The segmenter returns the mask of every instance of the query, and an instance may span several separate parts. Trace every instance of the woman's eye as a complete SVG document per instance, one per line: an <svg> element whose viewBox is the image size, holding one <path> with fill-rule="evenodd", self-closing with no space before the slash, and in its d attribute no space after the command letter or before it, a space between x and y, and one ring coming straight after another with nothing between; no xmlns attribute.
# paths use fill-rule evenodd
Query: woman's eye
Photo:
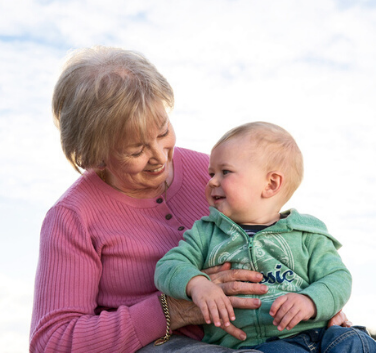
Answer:
<svg viewBox="0 0 376 353"><path fill-rule="evenodd" d="M137 157L141 156L144 151L143 149L139 152L137 152L130 155L133 157Z"/></svg>
<svg viewBox="0 0 376 353"><path fill-rule="evenodd" d="M160 138L162 138L168 135L169 133L169 129L167 129L167 131L161 135L157 136Z"/></svg>

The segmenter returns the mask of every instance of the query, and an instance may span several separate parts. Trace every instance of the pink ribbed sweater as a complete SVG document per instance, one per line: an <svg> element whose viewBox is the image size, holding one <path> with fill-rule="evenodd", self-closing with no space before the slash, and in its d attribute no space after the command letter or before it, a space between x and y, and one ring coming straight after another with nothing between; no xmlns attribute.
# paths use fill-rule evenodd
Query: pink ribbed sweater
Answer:
<svg viewBox="0 0 376 353"><path fill-rule="evenodd" d="M93 172L86 172L77 180L48 212L44 221L41 232L39 262L36 277L30 348L30 352L133 352L165 334L166 324L153 279L156 262L170 249L178 244L185 230L191 228L195 220L209 213L204 194L204 188L208 179L208 156L181 148L175 148L174 159L174 179L167 192L167 203L163 195L153 199L133 199L115 190L105 183ZM198 327L190 327L191 336L202 337Z"/></svg>

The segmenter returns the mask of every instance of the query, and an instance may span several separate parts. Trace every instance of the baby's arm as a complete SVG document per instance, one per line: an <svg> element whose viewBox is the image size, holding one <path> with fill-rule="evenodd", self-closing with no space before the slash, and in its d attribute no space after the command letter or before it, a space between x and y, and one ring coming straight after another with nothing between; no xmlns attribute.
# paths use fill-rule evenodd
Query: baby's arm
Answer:
<svg viewBox="0 0 376 353"><path fill-rule="evenodd" d="M302 294L294 293L289 293L279 297L274 301L272 305L269 313L274 319L273 324L281 331L286 328L289 330L296 326L299 322L308 320L316 316L316 307L314 303L310 297Z"/></svg>
<svg viewBox="0 0 376 353"><path fill-rule="evenodd" d="M207 324L211 324L211 318L215 326L220 327L221 325L220 319L222 319L224 326L229 326L231 321L235 320L235 316L233 308L229 299L224 293L222 289L203 276L195 276L187 283L186 290L187 295L191 297L193 301L200 309Z"/></svg>

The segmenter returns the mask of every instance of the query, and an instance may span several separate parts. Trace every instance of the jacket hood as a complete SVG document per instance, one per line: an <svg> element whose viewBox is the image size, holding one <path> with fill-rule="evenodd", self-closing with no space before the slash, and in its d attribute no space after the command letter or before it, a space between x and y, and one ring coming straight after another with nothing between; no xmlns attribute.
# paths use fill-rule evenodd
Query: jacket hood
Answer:
<svg viewBox="0 0 376 353"><path fill-rule="evenodd" d="M315 217L307 214L301 214L295 209L291 209L280 213L284 218L281 219L273 225L260 232L266 234L270 232L275 233L283 233L297 231L314 234L320 234L325 236L332 240L337 250L342 246L340 242L333 237L328 231L326 225L321 221ZM242 228L214 207L209 207L210 215L202 218L203 220L213 222L225 232L236 226L240 229Z"/></svg>

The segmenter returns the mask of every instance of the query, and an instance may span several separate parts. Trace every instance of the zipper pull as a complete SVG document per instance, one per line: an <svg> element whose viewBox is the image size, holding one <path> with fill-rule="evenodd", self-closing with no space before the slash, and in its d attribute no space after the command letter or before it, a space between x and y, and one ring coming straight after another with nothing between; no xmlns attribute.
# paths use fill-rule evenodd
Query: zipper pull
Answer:
<svg viewBox="0 0 376 353"><path fill-rule="evenodd" d="M249 236L249 243L248 241L249 246L247 247L252 248L254 239L254 234L253 236Z"/></svg>

